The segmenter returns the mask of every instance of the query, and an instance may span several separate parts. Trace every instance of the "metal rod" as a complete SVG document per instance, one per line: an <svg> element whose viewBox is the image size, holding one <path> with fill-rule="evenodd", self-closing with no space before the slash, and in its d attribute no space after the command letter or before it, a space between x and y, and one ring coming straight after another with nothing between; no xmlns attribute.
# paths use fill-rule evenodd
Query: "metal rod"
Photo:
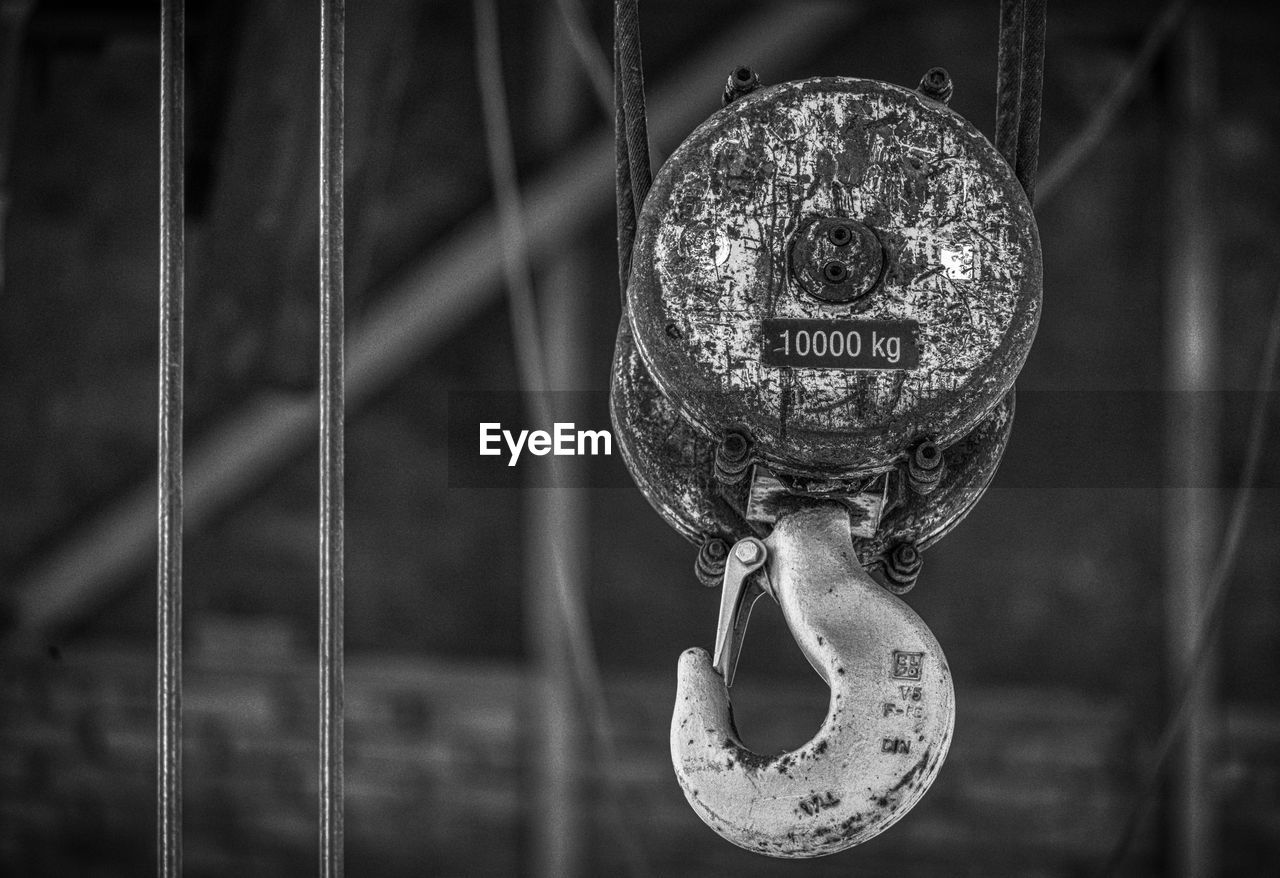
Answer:
<svg viewBox="0 0 1280 878"><path fill-rule="evenodd" d="M343 467L344 453L344 259L343 196L344 150L344 0L322 0L320 35L320 156L319 160L320 282L320 497L319 536L320 558L319 682L320 699L319 744L320 794L320 871L323 878L340 878L344 873L343 682L343 560L344 536Z"/></svg>
<svg viewBox="0 0 1280 878"><path fill-rule="evenodd" d="M184 170L184 0L163 0L161 16L160 149L159 384L157 517L158 537L157 604L157 836L158 873L166 878L178 877L182 870L182 629L183 431Z"/></svg>

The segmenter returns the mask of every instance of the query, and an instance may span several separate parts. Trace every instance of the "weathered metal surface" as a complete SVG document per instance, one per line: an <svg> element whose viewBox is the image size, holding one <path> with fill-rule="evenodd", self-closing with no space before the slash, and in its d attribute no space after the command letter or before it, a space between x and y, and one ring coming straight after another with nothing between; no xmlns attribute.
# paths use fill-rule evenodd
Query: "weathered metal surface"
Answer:
<svg viewBox="0 0 1280 878"><path fill-rule="evenodd" d="M822 78L757 89L714 114L676 150L658 175L640 218L627 309L637 346L653 380L689 423L711 436L735 426L747 430L759 455L777 470L813 475L856 474L891 467L924 435L946 447L972 430L1009 391L1032 342L1040 311L1041 268L1038 235L1025 197L1004 160L974 127L941 103L908 89L867 80ZM783 368L762 363L761 321L766 318L845 320L868 319L920 323L920 358L915 368L841 369ZM848 278L822 289L822 266L795 269L792 248L827 265L842 248L856 250ZM847 244L832 243L830 234L842 221L857 232Z"/></svg>
<svg viewBox="0 0 1280 878"><path fill-rule="evenodd" d="M852 549L847 516L837 504L819 503L782 517L766 541L768 586L804 654L832 689L829 713L814 739L798 749L773 756L760 755L744 747L733 724L727 684L703 649L691 649L682 654L670 743L677 777L694 811L721 836L746 849L781 857L812 857L836 852L870 839L900 819L929 788L947 753L954 724L954 695L948 666L938 644L917 614L866 576Z"/></svg>
<svg viewBox="0 0 1280 878"><path fill-rule="evenodd" d="M854 490L835 490L816 495L828 497L844 506L848 512L851 536L872 540L876 535L886 503L890 478L888 473L877 476L870 484ZM772 524L795 504L796 493L764 466L756 466L754 473L746 513L748 521Z"/></svg>
<svg viewBox="0 0 1280 878"><path fill-rule="evenodd" d="M715 474L716 443L690 426L681 417L676 407L658 390L638 356L627 321L621 321L616 342L610 400L611 415L619 453L640 490L657 512L686 539L699 544L707 536L723 537L729 544L752 532L745 521L721 494Z"/></svg>
<svg viewBox="0 0 1280 878"><path fill-rule="evenodd" d="M923 551L933 545L961 521L981 498L993 479L1009 440L1013 423L1015 395L1011 390L973 431L942 451L946 470L934 491L926 495L907 490L902 492L900 506L886 512L879 531L880 549L898 542L911 542Z"/></svg>
<svg viewBox="0 0 1280 878"><path fill-rule="evenodd" d="M748 535L764 535L767 525L750 526L746 506L736 510L715 478L715 442L684 421L676 407L663 396L648 374L632 342L630 326L623 320L617 339L610 406L619 451L644 496L667 522L690 541L701 544L709 535L732 543ZM946 469L935 490L926 496L905 488L905 464L888 474L894 484L873 537L853 539L864 566L876 565L888 546L907 541L925 550L956 525L980 498L993 477L1010 436L1014 410L1011 392L968 434L942 451Z"/></svg>

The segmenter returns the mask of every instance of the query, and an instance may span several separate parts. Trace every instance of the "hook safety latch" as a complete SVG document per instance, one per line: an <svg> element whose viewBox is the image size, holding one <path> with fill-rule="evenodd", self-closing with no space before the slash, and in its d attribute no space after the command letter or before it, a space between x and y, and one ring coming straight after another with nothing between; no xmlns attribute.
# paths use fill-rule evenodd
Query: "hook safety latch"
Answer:
<svg viewBox="0 0 1280 878"><path fill-rule="evenodd" d="M751 610L754 604L768 589L767 579L762 570L766 562L768 553L764 543L749 536L736 543L726 559L713 662L714 667L724 679L726 687L732 686L737 663Z"/></svg>
<svg viewBox="0 0 1280 878"><path fill-rule="evenodd" d="M843 850L879 834L906 813L930 786L947 753L954 724L954 696L949 669L936 639L912 608L877 584L861 567L853 551L848 509L836 503L816 501L781 517L767 540L745 539L735 544L726 563L714 661L703 649L688 649L680 658L676 705L671 728L671 750L677 777L693 810L720 835L746 849L781 857L812 857ZM815 737L800 748L772 756L755 753L742 744L732 719L729 692L750 611L758 597L767 593L776 600L801 651L832 690L827 717Z"/></svg>

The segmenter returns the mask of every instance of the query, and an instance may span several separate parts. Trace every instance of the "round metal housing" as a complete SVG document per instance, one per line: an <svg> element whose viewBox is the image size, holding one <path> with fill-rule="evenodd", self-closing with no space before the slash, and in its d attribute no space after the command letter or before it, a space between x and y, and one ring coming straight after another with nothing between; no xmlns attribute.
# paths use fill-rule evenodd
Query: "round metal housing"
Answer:
<svg viewBox="0 0 1280 878"><path fill-rule="evenodd" d="M640 216L627 301L627 321L645 371L682 420L712 439L733 428L750 435L757 457L779 472L821 477L846 477L889 469L925 436L945 448L973 431L1009 393L1033 340L1041 305L1041 256L1035 222L1023 191L1004 160L977 129L942 103L907 88L857 78L818 78L757 89L711 116L671 156L656 178ZM815 356L820 336L825 359L800 352L801 332ZM778 353L786 332L787 357Z"/></svg>

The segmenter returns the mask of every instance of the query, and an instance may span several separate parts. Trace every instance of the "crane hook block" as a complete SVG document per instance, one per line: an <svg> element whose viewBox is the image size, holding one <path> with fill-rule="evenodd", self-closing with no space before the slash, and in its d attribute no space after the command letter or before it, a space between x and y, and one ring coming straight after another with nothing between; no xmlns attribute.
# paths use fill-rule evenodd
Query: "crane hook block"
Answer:
<svg viewBox="0 0 1280 878"><path fill-rule="evenodd" d="M698 546L697 581L723 585L714 655L692 648L680 660L670 746L677 776L692 808L721 835L744 848L780 857L809 857L838 851L874 837L910 809L932 782L948 751L954 720L953 689L945 657L926 625L901 598L920 578L924 552L966 516L989 486L1009 439L1015 408L1014 383L1033 342L1043 303L1040 241L1030 203L1008 163L974 126L947 106L951 80L932 71L919 90L845 76L804 80L739 89L674 151L653 180L637 222L624 309L617 336L610 403L619 450L644 496L675 529ZM750 608L765 594L777 601L796 643L832 690L827 718L809 744L771 757L749 751L733 726L729 694Z"/></svg>

